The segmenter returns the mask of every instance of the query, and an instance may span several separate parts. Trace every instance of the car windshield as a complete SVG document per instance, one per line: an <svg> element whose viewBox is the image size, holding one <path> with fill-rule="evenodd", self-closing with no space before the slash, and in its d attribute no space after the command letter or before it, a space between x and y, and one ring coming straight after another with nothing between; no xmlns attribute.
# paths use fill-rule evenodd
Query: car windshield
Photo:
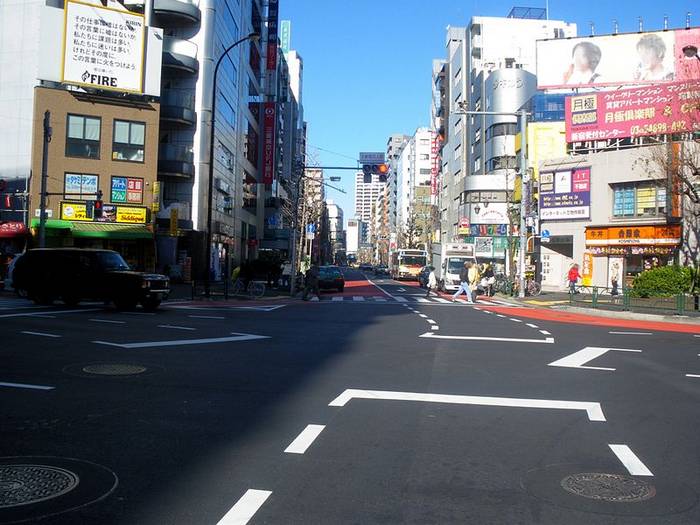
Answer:
<svg viewBox="0 0 700 525"><path fill-rule="evenodd" d="M104 269L109 270L128 270L130 269L128 265L121 256L120 254L113 252L101 252L97 254L98 260Z"/></svg>
<svg viewBox="0 0 700 525"><path fill-rule="evenodd" d="M459 273L464 266L466 259L458 258L451 258L448 260L447 271L450 273Z"/></svg>
<svg viewBox="0 0 700 525"><path fill-rule="evenodd" d="M426 262L426 258L423 256L404 256L400 258L400 264L405 265L417 265L424 266Z"/></svg>

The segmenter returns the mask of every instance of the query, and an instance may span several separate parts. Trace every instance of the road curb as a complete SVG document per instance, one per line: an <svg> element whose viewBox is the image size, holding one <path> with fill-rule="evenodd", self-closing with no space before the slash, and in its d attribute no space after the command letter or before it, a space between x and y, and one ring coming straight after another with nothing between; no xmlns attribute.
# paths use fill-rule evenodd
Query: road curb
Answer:
<svg viewBox="0 0 700 525"><path fill-rule="evenodd" d="M550 307L549 309L589 315L593 316L619 319L648 321L657 322L667 322L679 324L684 324L700 326L700 319L696 319L684 316L674 315L665 315L647 314L627 311L621 312L559 305Z"/></svg>

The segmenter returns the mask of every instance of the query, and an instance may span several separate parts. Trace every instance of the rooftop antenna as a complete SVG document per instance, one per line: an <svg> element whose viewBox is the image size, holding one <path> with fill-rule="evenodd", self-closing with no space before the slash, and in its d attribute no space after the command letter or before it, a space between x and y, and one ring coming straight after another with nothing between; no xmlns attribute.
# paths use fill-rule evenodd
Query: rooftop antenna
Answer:
<svg viewBox="0 0 700 525"><path fill-rule="evenodd" d="M664 19L663 26L664 31L667 31L668 29L668 15L664 15Z"/></svg>
<svg viewBox="0 0 700 525"><path fill-rule="evenodd" d="M595 36L595 25L593 21L591 21L589 22L590 26L590 36Z"/></svg>
<svg viewBox="0 0 700 525"><path fill-rule="evenodd" d="M639 32L643 32L643 20L641 16L639 17L638 18L638 23L639 21L638 30Z"/></svg>
<svg viewBox="0 0 700 525"><path fill-rule="evenodd" d="M692 13L688 12L686 14L686 29L688 29L690 28L691 20L691 14Z"/></svg>
<svg viewBox="0 0 700 525"><path fill-rule="evenodd" d="M618 34L619 30L618 20L617 19L613 19L613 34L616 35Z"/></svg>

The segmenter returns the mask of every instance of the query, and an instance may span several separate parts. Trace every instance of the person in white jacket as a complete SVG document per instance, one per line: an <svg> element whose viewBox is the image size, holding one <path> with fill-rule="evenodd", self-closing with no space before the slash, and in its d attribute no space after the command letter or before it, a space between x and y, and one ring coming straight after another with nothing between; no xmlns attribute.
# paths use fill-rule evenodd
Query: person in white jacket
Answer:
<svg viewBox="0 0 700 525"><path fill-rule="evenodd" d="M438 285L434 267L431 266L426 287L426 297L429 297L431 290L437 296L439 296L438 290Z"/></svg>

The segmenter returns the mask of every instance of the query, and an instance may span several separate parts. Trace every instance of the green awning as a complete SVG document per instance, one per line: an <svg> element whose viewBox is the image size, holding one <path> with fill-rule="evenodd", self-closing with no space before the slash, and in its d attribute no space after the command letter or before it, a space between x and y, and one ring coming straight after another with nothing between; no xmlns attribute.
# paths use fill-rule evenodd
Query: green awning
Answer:
<svg viewBox="0 0 700 525"><path fill-rule="evenodd" d="M80 222L77 221L72 223L72 237L91 238L122 239L154 239L153 233L144 224L120 224L112 223Z"/></svg>
<svg viewBox="0 0 700 525"><path fill-rule="evenodd" d="M73 229L73 222L64 220L56 219L47 219L45 222L45 227L48 229L66 229L70 230ZM31 223L31 228L39 228L40 222L40 218L32 218Z"/></svg>

